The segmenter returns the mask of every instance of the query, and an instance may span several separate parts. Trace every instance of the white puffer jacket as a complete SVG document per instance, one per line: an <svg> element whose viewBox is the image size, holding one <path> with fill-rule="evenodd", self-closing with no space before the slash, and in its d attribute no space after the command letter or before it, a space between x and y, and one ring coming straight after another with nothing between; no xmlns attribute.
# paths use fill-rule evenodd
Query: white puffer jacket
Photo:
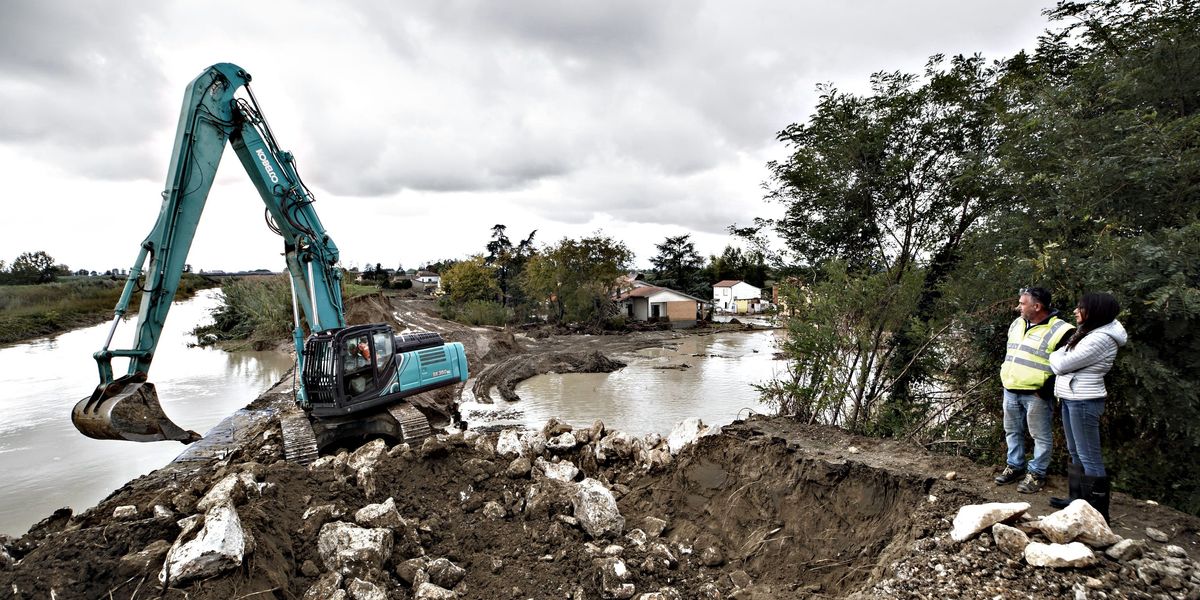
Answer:
<svg viewBox="0 0 1200 600"><path fill-rule="evenodd" d="M1062 399L1080 400L1105 398L1107 394L1104 382L1104 375L1111 369L1119 347L1127 342L1127 334L1120 322L1114 321L1090 332L1076 344L1075 349L1069 349L1065 344L1049 356L1050 365L1057 377L1054 390L1056 396Z"/></svg>

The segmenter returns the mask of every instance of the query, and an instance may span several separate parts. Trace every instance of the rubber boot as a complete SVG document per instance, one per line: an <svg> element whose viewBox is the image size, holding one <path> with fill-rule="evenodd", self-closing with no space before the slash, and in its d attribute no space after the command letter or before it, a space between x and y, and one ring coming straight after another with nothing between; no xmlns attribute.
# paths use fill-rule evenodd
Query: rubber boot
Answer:
<svg viewBox="0 0 1200 600"><path fill-rule="evenodd" d="M1109 519L1110 493L1110 481L1107 476L1101 477L1095 477L1084 475L1081 482L1081 497L1087 500L1105 519L1107 523Z"/></svg>
<svg viewBox="0 0 1200 600"><path fill-rule="evenodd" d="M1079 463L1070 463L1068 466L1068 483L1069 493L1067 498L1051 497L1048 504L1057 509L1065 508L1073 501L1082 497L1081 490L1082 479L1084 474L1082 465Z"/></svg>

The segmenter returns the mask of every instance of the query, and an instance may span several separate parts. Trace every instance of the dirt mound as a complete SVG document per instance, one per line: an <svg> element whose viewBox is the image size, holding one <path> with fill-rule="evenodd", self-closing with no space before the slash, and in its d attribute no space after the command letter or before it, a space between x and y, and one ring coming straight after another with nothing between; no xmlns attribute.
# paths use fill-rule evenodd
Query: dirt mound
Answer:
<svg viewBox="0 0 1200 600"><path fill-rule="evenodd" d="M76 516L59 512L4 548L18 563L0 566L0 587L16 598L243 598L301 598L321 581L352 582L333 575L321 548L323 526L336 521L353 522L359 509L393 499L399 518L390 528L390 554L354 573L394 598L408 598L438 563L463 570L452 586L461 598L599 598L664 590L665 597L818 598L858 594L863 597L981 597L991 579L1009 584L1005 597L1056 598L1092 579L1104 582L1109 594L1150 597L1151 590L1129 567L1110 561L1084 570L1037 570L1002 556L983 539L956 545L947 539L948 519L960 505L983 500L970 483L941 478L942 459L910 450L907 463L895 446L777 419L755 419L698 439L672 459L661 437L634 438L598 427L565 433L569 426L524 436L461 433L428 440L419 448L377 446L373 463L345 450L309 468L281 461L277 426L269 426L219 462L168 467L127 484L93 509ZM163 591L157 582L166 548L181 535L181 517L200 513L201 498L230 473L252 478L236 507L249 542L241 566ZM615 497L624 525L620 533L591 533L578 507L578 481L587 476ZM1175 514L1174 544L1195 544L1196 521ZM136 507L126 521L113 515L120 506ZM497 454L520 449L523 459Z"/></svg>
<svg viewBox="0 0 1200 600"><path fill-rule="evenodd" d="M348 298L344 307L346 323L352 325L379 323L386 323L398 330L402 329L403 325L396 317L392 306L388 299L380 293Z"/></svg>

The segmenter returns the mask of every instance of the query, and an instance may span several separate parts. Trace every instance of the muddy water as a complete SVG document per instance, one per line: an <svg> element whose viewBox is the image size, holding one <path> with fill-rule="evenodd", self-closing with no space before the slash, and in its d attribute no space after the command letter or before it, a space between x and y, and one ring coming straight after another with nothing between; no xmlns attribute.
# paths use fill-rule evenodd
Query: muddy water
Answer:
<svg viewBox="0 0 1200 600"><path fill-rule="evenodd" d="M91 356L103 344L109 325L104 324L0 349L0 533L19 534L57 508L68 506L80 510L93 505L129 480L165 465L185 448L178 442L141 443L93 440L78 433L70 423L70 408L98 384L97 364ZM229 353L213 349L187 348L187 342L195 340L186 333L209 318L209 310L218 304L218 290L204 290L194 299L175 304L165 327L150 374L166 413L180 426L203 433L232 412L243 407L278 380L293 362L286 353L270 352ZM119 325L113 347L130 348L135 319ZM114 373L123 374L128 365L114 360Z"/></svg>
<svg viewBox="0 0 1200 600"><path fill-rule="evenodd" d="M535 376L515 387L522 400L512 403L497 399L494 405L464 403L462 412L470 427L505 426L540 427L551 415L576 426L587 426L600 418L608 427L639 435L656 431L666 436L678 422L690 417L699 417L707 424L725 425L751 412L770 413L770 409L759 401L758 391L751 384L764 382L782 374L786 364L773 358L777 333L770 331L725 333L684 338L674 344L614 357L628 364L625 368L607 374L548 374Z"/></svg>

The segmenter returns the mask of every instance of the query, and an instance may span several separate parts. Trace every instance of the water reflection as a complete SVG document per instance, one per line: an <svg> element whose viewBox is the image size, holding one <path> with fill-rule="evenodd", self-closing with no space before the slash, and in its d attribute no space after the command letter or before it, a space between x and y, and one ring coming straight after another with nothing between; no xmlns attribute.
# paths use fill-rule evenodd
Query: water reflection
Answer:
<svg viewBox="0 0 1200 600"><path fill-rule="evenodd" d="M108 324L68 332L49 338L0 349L0 463L0 532L18 534L57 508L69 505L79 511L92 505L129 480L165 465L185 448L178 442L142 443L92 440L76 432L70 421L70 408L98 384L97 364L91 356L103 342ZM237 409L243 407L278 380L293 362L286 353L260 352L228 353L214 349L190 348L188 331L209 318L209 310L218 304L219 290L204 290L194 299L173 305L150 372L150 381L155 383L163 409L182 428L204 432ZM133 337L135 319L120 325L112 347L129 348ZM114 374L123 375L127 364L114 360Z"/></svg>
<svg viewBox="0 0 1200 600"><path fill-rule="evenodd" d="M783 374L785 363L774 359L776 334L772 332L738 332L683 338L678 345L650 348L618 358L628 363L625 368L606 374L547 374L534 377L516 386L521 401L512 403L499 400L493 405L465 403L462 411L471 427L499 425L539 428L551 415L577 426L588 426L596 419L602 419L608 427L639 435L651 432L666 434L680 421L690 417L698 417L708 424L726 424L751 412L767 413L771 410L760 401L758 392L751 384L764 382Z"/></svg>

